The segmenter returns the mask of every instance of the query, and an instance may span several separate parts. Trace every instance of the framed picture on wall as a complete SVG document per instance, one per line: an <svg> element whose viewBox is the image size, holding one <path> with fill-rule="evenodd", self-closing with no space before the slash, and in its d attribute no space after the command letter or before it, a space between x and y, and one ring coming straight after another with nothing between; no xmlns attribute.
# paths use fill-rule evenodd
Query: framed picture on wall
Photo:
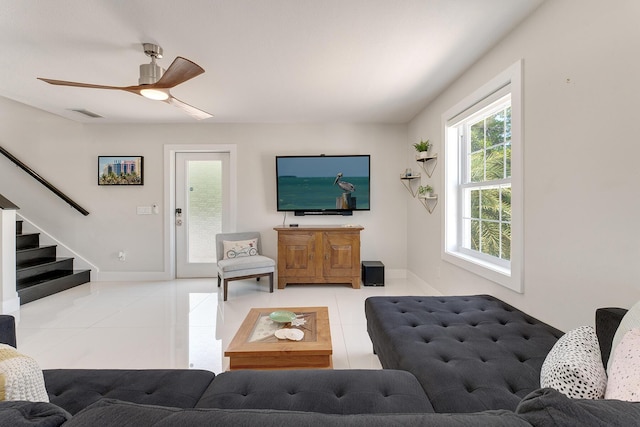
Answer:
<svg viewBox="0 0 640 427"><path fill-rule="evenodd" d="M143 185L143 156L98 156L98 185Z"/></svg>

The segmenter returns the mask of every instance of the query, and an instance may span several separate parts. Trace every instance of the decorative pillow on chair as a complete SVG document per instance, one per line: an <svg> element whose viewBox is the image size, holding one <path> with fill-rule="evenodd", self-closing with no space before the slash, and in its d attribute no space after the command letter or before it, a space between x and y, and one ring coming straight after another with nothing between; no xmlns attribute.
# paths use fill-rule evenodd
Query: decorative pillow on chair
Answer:
<svg viewBox="0 0 640 427"><path fill-rule="evenodd" d="M224 254L223 259L231 259L239 257L248 256L253 256L258 255L257 245L258 239L256 238L254 239L238 241L229 241L223 240Z"/></svg>
<svg viewBox="0 0 640 427"><path fill-rule="evenodd" d="M612 399L637 402L640 402L640 329L636 328L629 331L625 334L612 355L612 360L609 370L609 377L605 397L607 399Z"/></svg>
<svg viewBox="0 0 640 427"><path fill-rule="evenodd" d="M567 333L558 340L547 356L543 364L541 372L541 387L548 387L556 389L570 398L593 399L599 399L603 397L607 383L606 373L603 366L597 336L594 328L590 326L582 326Z"/></svg>
<svg viewBox="0 0 640 427"><path fill-rule="evenodd" d="M39 402L50 402L45 388L44 379L42 371L35 360L18 352L14 347L4 344L0 344L0 400L15 400Z"/></svg>

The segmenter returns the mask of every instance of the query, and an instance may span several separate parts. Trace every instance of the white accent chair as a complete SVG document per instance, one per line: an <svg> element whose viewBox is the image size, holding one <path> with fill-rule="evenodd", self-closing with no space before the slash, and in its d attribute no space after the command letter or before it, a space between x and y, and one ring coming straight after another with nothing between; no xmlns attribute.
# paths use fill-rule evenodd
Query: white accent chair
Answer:
<svg viewBox="0 0 640 427"><path fill-rule="evenodd" d="M216 235L217 264L218 270L218 288L223 281L224 301L227 301L229 281L255 278L259 281L261 276L269 276L270 293L273 292L275 261L272 259L262 255L260 232L240 232L238 233L221 233ZM224 259L224 241L238 241L256 239L258 255L248 256L240 256L233 258Z"/></svg>

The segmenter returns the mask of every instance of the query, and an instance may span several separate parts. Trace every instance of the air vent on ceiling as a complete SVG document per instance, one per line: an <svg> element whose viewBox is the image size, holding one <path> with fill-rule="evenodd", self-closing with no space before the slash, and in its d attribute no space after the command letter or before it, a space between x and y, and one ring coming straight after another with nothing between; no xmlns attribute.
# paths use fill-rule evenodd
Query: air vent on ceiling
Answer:
<svg viewBox="0 0 640 427"><path fill-rule="evenodd" d="M84 115L93 118L104 118L104 117L99 115L99 114L93 112L85 109L72 109L69 111L73 111Z"/></svg>

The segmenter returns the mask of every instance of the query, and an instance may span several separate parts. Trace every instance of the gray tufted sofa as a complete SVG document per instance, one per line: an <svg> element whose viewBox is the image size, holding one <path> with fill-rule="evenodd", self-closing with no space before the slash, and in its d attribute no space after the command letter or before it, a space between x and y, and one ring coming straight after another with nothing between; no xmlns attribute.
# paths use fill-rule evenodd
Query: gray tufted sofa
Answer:
<svg viewBox="0 0 640 427"><path fill-rule="evenodd" d="M374 347L386 368L391 361L401 369L355 370L234 371L219 374L198 370L104 370L70 369L44 370L44 377L51 403L17 402L0 402L0 427L149 426L331 426L340 425L372 427L394 425L461 426L584 426L597 425L629 426L640 425L640 404L615 401L586 401L570 399L551 389L527 390L538 388L531 378L540 363L541 354L561 333L490 296L444 298L422 297L367 299L366 310ZM605 310L597 325L605 353L624 311ZM0 341L15 344L15 331L12 316L0 316ZM507 372L517 376L524 373L524 381L506 379ZM487 349L488 341L498 348ZM470 413L472 407L484 407Z"/></svg>
<svg viewBox="0 0 640 427"><path fill-rule="evenodd" d="M142 404L184 408L265 409L342 414L383 413L427 413L434 411L414 376L405 371L381 370L374 371L352 370L231 371L216 375L209 371L172 369L162 370L90 370L62 369L44 371L45 382L51 403L63 408L73 415L90 405L104 398L114 399Z"/></svg>

